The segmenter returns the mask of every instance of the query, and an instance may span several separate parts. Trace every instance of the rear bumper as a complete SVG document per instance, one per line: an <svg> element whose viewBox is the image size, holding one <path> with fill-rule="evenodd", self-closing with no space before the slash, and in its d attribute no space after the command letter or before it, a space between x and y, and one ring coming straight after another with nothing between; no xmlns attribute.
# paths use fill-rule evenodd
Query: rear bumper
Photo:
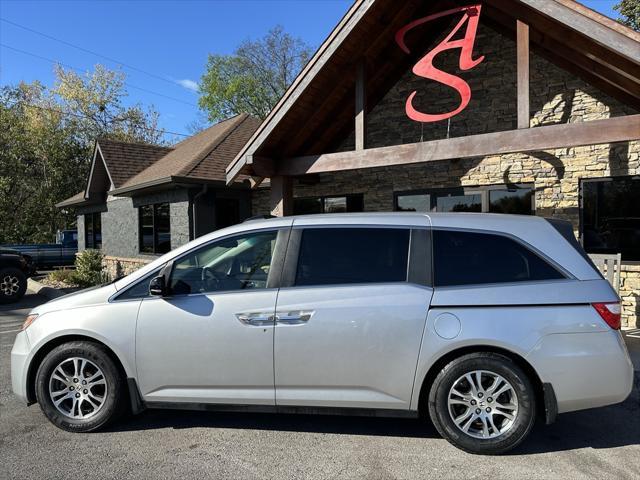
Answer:
<svg viewBox="0 0 640 480"><path fill-rule="evenodd" d="M561 413L603 406L623 402L632 391L634 371L620 331L611 331L588 333L554 334L543 337L526 358L536 370L543 382L552 384L557 401L557 412Z"/></svg>
<svg viewBox="0 0 640 480"><path fill-rule="evenodd" d="M12 389L14 394L23 401L28 404L27 380L28 364L28 360L30 349L29 342L25 331L21 331L16 337L11 354L11 375Z"/></svg>

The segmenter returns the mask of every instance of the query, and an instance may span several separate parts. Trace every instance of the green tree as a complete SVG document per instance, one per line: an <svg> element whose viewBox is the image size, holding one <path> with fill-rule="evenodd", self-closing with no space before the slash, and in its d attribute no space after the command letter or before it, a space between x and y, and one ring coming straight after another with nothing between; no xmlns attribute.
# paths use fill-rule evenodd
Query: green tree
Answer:
<svg viewBox="0 0 640 480"><path fill-rule="evenodd" d="M56 82L51 94L58 99L61 108L67 115L66 122L71 124L80 141L91 144L99 137L107 137L117 140L158 144L162 143L163 133L158 127L159 114L151 106L146 110L139 104L124 107L123 101L128 95L125 86L125 76L123 72L110 70L100 65L96 65L95 70L82 76L72 70L66 70L59 66L55 67Z"/></svg>
<svg viewBox="0 0 640 480"><path fill-rule="evenodd" d="M618 4L614 6L614 9L619 12L621 16L618 20L621 23L631 28L636 31L640 31L640 0L621 0Z"/></svg>
<svg viewBox="0 0 640 480"><path fill-rule="evenodd" d="M312 55L312 49L302 40L286 33L281 26L277 26L266 34L263 38L255 41L246 40L230 55L209 55L205 72L201 79L199 105L206 112L210 122L216 122L235 114L248 113L260 118L265 118Z"/></svg>
<svg viewBox="0 0 640 480"><path fill-rule="evenodd" d="M141 106L126 107L121 103L126 95L122 74L99 67L84 78L57 68L55 88L49 90L37 82L1 87L0 92L0 243L51 242L57 230L74 224L75 218L71 212L64 212L55 207L56 203L77 193L84 188L94 141L99 136L152 143L160 142L162 132L157 131L157 113L152 110L144 111Z"/></svg>

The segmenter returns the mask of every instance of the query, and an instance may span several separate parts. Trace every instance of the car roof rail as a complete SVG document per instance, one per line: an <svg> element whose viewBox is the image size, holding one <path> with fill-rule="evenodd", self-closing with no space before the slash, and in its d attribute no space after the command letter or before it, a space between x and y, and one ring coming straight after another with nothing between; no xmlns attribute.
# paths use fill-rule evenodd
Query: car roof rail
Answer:
<svg viewBox="0 0 640 480"><path fill-rule="evenodd" d="M273 218L277 218L276 216L268 214L264 214L262 215L258 215L250 217L244 220L243 223L251 221L269 219Z"/></svg>

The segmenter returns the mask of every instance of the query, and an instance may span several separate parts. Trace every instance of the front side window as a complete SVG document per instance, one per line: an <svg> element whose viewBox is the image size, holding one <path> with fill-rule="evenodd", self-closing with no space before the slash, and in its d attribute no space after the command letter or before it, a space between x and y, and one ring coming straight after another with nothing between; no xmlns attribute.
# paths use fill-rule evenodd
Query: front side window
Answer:
<svg viewBox="0 0 640 480"><path fill-rule="evenodd" d="M493 185L478 187L440 188L416 192L397 193L395 199L395 211L433 212L486 212L531 215L535 213L533 202L533 194L534 190L532 185L518 185L510 186Z"/></svg>
<svg viewBox="0 0 640 480"><path fill-rule="evenodd" d="M481 284L552 280L565 278L559 271L526 247L513 239L501 235L473 232L441 230L433 230L433 239L434 283L436 287Z"/></svg>
<svg viewBox="0 0 640 480"><path fill-rule="evenodd" d="M403 282L407 280L407 269L410 232L404 229L364 228L308 228L303 231L302 236L295 281L295 286L365 283Z"/></svg>
<svg viewBox="0 0 640 480"><path fill-rule="evenodd" d="M198 293L266 288L278 231L271 231L240 235L216 241L188 254L177 260L174 264L169 284L172 293L177 295Z"/></svg>
<svg viewBox="0 0 640 480"><path fill-rule="evenodd" d="M360 194L353 194L355 195L335 196L316 197L294 198L293 209L295 215L309 214L328 213L363 212L363 196Z"/></svg>
<svg viewBox="0 0 640 480"><path fill-rule="evenodd" d="M144 253L159 254L168 253L171 249L170 214L170 208L168 203L160 203L162 204L148 205L139 207L140 252Z"/></svg>
<svg viewBox="0 0 640 480"><path fill-rule="evenodd" d="M149 289L150 284L151 280L160 274L161 268L151 273L141 280L140 280L120 295L118 296L117 300L127 300L145 298L150 296Z"/></svg>
<svg viewBox="0 0 640 480"><path fill-rule="evenodd" d="M85 225L85 247L88 249L100 249L102 245L101 238L101 213L98 212L94 213L84 215Z"/></svg>
<svg viewBox="0 0 640 480"><path fill-rule="evenodd" d="M585 250L589 253L614 254L621 253L622 259L629 261L640 261L640 177L620 177L595 180L587 180L582 182L582 230L581 234Z"/></svg>

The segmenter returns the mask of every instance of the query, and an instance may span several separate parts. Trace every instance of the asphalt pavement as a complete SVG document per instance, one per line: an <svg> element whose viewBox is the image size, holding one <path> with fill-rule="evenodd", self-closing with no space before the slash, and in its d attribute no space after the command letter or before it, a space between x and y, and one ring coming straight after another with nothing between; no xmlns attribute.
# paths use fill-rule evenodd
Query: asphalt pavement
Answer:
<svg viewBox="0 0 640 480"><path fill-rule="evenodd" d="M162 479L175 478L266 479L345 479L356 478L379 479L473 478L506 479L640 479L640 374L636 373L636 387L626 403L605 408L560 415L557 422L549 427L538 425L525 443L511 454L499 457L474 456L460 451L441 439L430 423L417 420L298 415L192 412L155 410L122 421L102 433L74 434L59 430L47 421L36 404L28 408L11 395L9 356L14 337L30 308L45 301L38 295L29 294L17 305L0 307L0 479ZM627 341L640 371L640 330L628 335Z"/></svg>

